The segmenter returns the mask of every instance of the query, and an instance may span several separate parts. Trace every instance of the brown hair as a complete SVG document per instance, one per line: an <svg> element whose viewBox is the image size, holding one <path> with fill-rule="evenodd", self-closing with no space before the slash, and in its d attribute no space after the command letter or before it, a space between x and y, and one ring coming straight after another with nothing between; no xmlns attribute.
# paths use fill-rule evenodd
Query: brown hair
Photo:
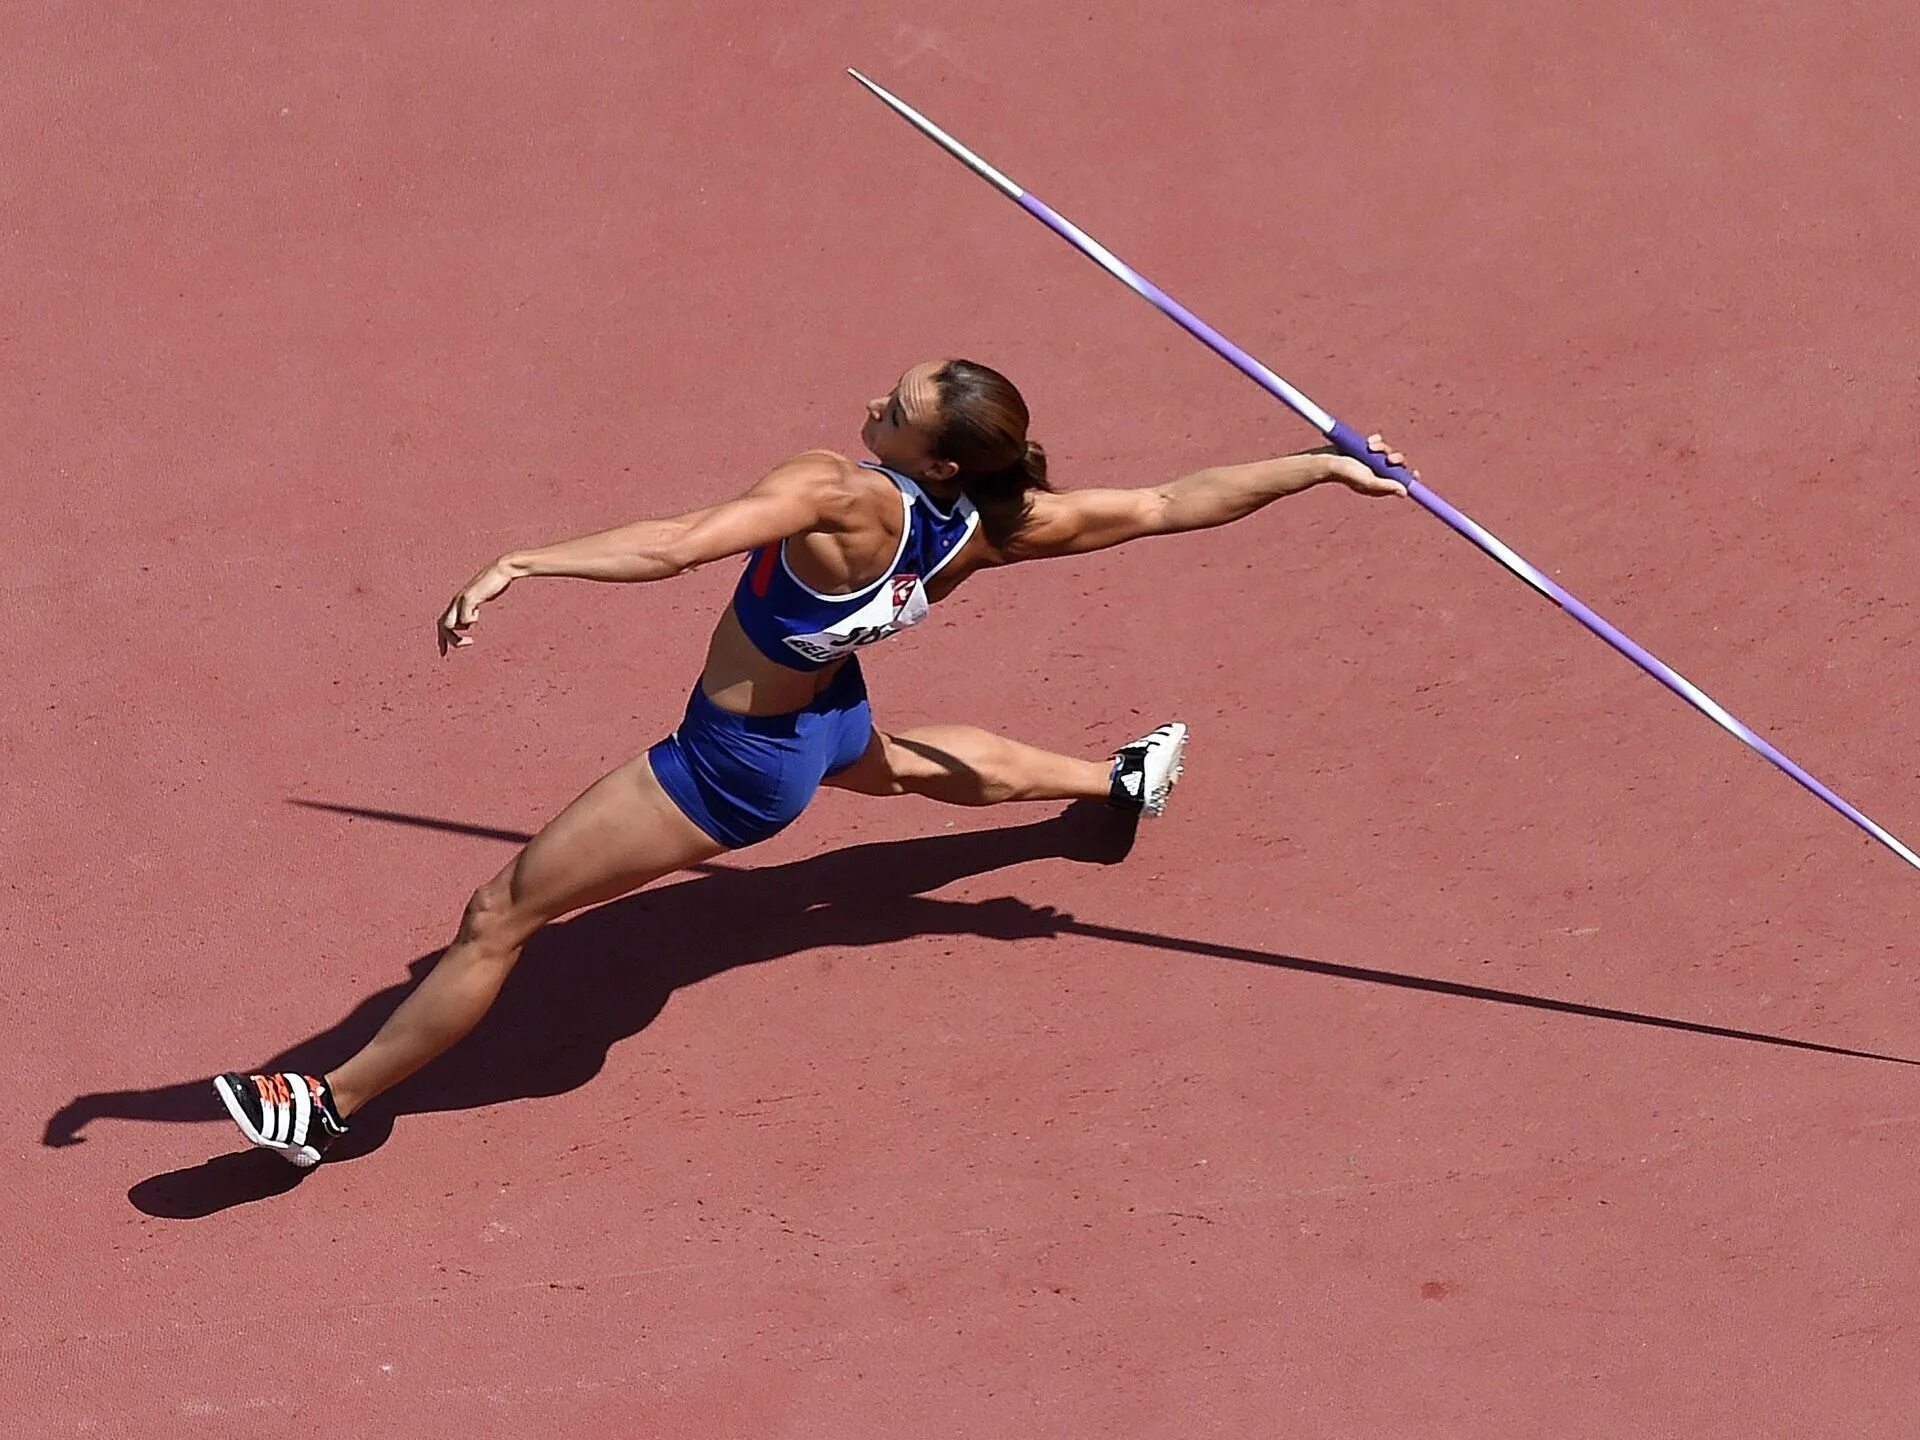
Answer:
<svg viewBox="0 0 1920 1440"><path fill-rule="evenodd" d="M990 543L1003 545L1019 528L1026 515L1032 491L1051 491L1044 448L1026 438L1030 412L1016 387L998 372L966 359L947 360L932 376L939 395L941 416L933 453L959 466L956 482L980 513Z"/></svg>

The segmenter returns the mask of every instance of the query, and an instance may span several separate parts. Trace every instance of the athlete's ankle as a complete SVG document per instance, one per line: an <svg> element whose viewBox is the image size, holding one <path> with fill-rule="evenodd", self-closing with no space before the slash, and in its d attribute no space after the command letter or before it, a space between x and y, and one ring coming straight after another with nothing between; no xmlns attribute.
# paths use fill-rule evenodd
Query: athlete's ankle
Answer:
<svg viewBox="0 0 1920 1440"><path fill-rule="evenodd" d="M338 1087L331 1075L321 1076L322 1090L322 1103L335 1121L343 1126L349 1116L363 1104L366 1098L349 1089L344 1092Z"/></svg>

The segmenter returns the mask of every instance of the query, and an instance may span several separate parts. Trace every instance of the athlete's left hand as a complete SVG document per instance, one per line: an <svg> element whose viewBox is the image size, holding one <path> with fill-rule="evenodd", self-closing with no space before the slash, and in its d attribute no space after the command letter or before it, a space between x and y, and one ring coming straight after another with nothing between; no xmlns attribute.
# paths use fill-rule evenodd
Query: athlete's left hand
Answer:
<svg viewBox="0 0 1920 1440"><path fill-rule="evenodd" d="M480 606L501 594L512 582L513 576L497 561L478 574L458 592L437 622L437 638L440 654L444 657L451 649L469 646L473 639L465 633L475 622Z"/></svg>

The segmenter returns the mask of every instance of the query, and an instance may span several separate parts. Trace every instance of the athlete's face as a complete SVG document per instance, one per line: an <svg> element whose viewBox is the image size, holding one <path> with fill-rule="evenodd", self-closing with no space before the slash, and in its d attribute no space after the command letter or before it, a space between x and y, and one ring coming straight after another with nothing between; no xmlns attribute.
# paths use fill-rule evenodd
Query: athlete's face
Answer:
<svg viewBox="0 0 1920 1440"><path fill-rule="evenodd" d="M939 421L939 392L933 378L943 362L936 361L919 364L906 371L890 392L867 402L867 418L861 433L862 441L877 460L889 467L920 480L949 481L959 470L953 462L936 458L933 449Z"/></svg>

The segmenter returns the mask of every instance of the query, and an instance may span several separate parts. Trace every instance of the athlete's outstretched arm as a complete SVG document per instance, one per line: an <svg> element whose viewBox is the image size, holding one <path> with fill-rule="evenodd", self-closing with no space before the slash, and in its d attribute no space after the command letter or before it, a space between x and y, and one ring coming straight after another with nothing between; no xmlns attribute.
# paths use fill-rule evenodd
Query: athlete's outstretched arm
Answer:
<svg viewBox="0 0 1920 1440"><path fill-rule="evenodd" d="M499 595L516 579L538 576L630 583L668 579L707 563L812 529L837 529L847 513L843 461L823 453L808 452L778 466L743 495L724 503L672 517L646 520L533 549L509 552L490 563L459 591L438 620L437 631L441 653L471 644L470 629L480 606Z"/></svg>
<svg viewBox="0 0 1920 1440"><path fill-rule="evenodd" d="M1361 494L1377 496L1405 495L1400 483L1382 479L1361 463L1331 451L1318 450L1240 465L1210 467L1158 486L1135 489L1095 489L1034 494L1027 520L1002 549L1005 560L1014 561L1088 553L1146 537L1217 527L1246 517L1271 502L1327 481L1341 482ZM1388 454L1386 443L1377 435L1369 438L1373 449ZM1395 451L1391 463L1403 463Z"/></svg>

